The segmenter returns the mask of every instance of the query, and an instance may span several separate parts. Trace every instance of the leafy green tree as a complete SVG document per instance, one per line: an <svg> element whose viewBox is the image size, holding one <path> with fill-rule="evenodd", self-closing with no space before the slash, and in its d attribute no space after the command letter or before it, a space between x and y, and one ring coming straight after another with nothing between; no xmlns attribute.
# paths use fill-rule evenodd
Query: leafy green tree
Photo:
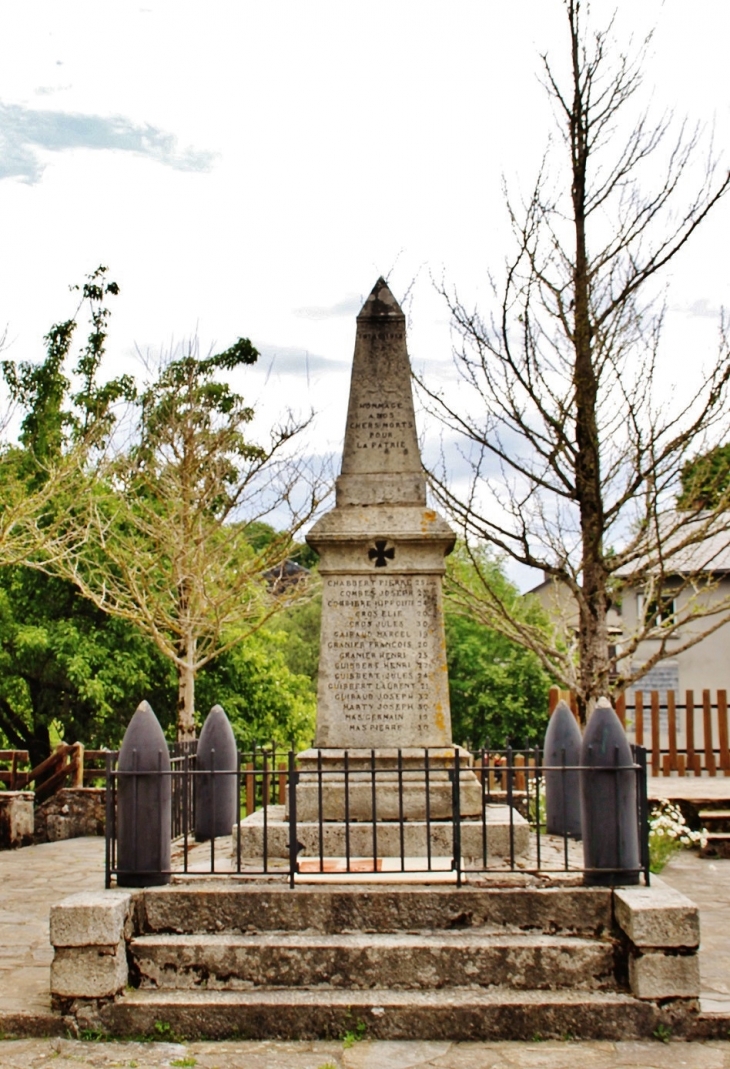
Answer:
<svg viewBox="0 0 730 1069"><path fill-rule="evenodd" d="M452 724L454 740L474 746L490 745L499 747L509 741L514 745L533 744L541 740L547 725L548 691L552 681L535 654L490 626L491 613L485 610L485 603L502 604L527 627L541 633L546 624L541 608L529 599L524 598L506 577L501 563L484 549L459 545L447 561L445 616Z"/></svg>
<svg viewBox="0 0 730 1069"><path fill-rule="evenodd" d="M248 749L255 743L260 746L274 741L280 749L308 747L313 739L316 707L316 697L309 678L292 670L287 662L284 635L262 628L209 664L199 675L196 682L197 704L203 714L215 703L221 703L229 718L240 747Z"/></svg>
<svg viewBox="0 0 730 1069"><path fill-rule="evenodd" d="M278 617L273 625L284 637L283 655L289 669L293 672L307 677L310 681L313 694L316 694L319 661L322 603L321 590L311 598L286 610Z"/></svg>
<svg viewBox="0 0 730 1069"><path fill-rule="evenodd" d="M698 455L684 464L680 474L681 489L677 503L680 509L692 511L726 509L730 506L730 442Z"/></svg>
<svg viewBox="0 0 730 1069"><path fill-rule="evenodd" d="M107 267L100 266L79 286L70 287L80 295L74 317L52 327L45 338L46 356L40 363L3 361L0 367L12 401L24 411L18 444L4 443L0 447L0 565L30 561L36 552L39 526L48 530L53 520L79 492L79 478L91 449L102 445L114 426L116 403L132 398L135 388L129 376L119 376L101 384L99 374L107 334L108 298L120 292L117 284L107 278ZM74 336L83 309L89 317L89 334L72 368L67 369ZM57 540L54 553L62 552L63 544Z"/></svg>
<svg viewBox="0 0 730 1069"><path fill-rule="evenodd" d="M302 595L304 583L274 584L269 576L289 555L295 531L319 504L322 485L297 458L291 442L307 425L288 415L263 444L251 442L247 434L254 412L224 380L224 376L255 362L259 353L242 337L226 352L200 357L195 340L165 361L140 395L132 447L115 452L97 466L95 486L67 514L56 533L65 551L56 553L53 541L46 541L46 552L55 559L54 568L103 611L139 626L176 668L178 679L177 735L181 740L195 737L195 679L203 668L255 632L274 612ZM283 507L289 508L289 528L271 538L265 518Z"/></svg>
<svg viewBox="0 0 730 1069"><path fill-rule="evenodd" d="M123 621L109 618L79 594L71 584L29 568L19 566L0 569L0 733L9 747L29 750L34 765L49 755L52 731L70 741L81 740L88 748L117 747L133 710L143 697L149 700L163 721L174 720L173 674L168 663L138 629Z"/></svg>

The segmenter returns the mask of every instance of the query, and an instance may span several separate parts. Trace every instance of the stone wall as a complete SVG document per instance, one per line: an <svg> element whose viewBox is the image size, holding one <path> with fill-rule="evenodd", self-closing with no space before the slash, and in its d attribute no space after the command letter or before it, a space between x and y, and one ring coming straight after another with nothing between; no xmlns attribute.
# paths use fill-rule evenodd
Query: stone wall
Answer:
<svg viewBox="0 0 730 1069"><path fill-rule="evenodd" d="M86 836L103 835L105 826L105 801L106 793L104 788L64 788L36 808L34 842L39 843Z"/></svg>
<svg viewBox="0 0 730 1069"><path fill-rule="evenodd" d="M34 818L33 807L34 793L26 791L0 791L0 849L8 849L28 845L33 841Z"/></svg>

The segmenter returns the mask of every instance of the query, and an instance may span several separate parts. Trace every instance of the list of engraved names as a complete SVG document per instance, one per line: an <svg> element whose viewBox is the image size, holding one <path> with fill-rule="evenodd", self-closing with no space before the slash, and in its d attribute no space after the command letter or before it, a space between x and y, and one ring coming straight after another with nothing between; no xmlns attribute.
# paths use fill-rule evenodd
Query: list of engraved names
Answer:
<svg viewBox="0 0 730 1069"><path fill-rule="evenodd" d="M398 746L402 734L404 745L417 745L441 725L439 695L433 690L445 673L438 671L444 656L437 622L440 577L429 575L351 576L327 576L324 593L323 650L327 667L320 697L354 743L361 746L371 739Z"/></svg>

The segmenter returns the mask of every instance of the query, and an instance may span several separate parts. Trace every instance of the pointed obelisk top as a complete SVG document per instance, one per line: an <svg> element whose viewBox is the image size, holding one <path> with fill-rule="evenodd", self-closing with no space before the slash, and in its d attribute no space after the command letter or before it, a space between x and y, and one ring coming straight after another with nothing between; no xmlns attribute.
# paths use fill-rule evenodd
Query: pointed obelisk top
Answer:
<svg viewBox="0 0 730 1069"><path fill-rule="evenodd" d="M392 317L396 316L404 319L404 314L384 278L381 276L376 283L358 315L357 320L378 317Z"/></svg>
<svg viewBox="0 0 730 1069"><path fill-rule="evenodd" d="M337 482L337 506L356 504L426 504L426 495L416 431L411 381L411 370L406 346L405 315L382 276L376 283L357 318L357 328L341 474Z"/></svg>

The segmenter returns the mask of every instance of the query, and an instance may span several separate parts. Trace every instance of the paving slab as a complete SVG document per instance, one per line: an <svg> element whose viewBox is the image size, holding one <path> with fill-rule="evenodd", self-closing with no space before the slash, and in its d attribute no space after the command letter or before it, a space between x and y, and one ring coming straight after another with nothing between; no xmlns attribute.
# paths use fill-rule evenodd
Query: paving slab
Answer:
<svg viewBox="0 0 730 1069"><path fill-rule="evenodd" d="M53 951L49 936L50 906L75 892L102 889L104 882L104 840L99 837L87 837L25 847L0 853L0 1024L11 1015L50 1015L49 977Z"/></svg>
<svg viewBox="0 0 730 1069"><path fill-rule="evenodd" d="M693 851L683 850L674 855L661 874L661 880L690 897L700 909L700 934L701 942L699 956L700 968L701 1006L702 1012L730 1014L730 859L699 858Z"/></svg>
<svg viewBox="0 0 730 1069"><path fill-rule="evenodd" d="M86 1065L99 1069L188 1069L368 1069L730 1069L730 1043L717 1041L685 1043L635 1042L428 1043L399 1041L360 1042L348 1047L338 1042L265 1042L235 1041L182 1043L89 1042L57 1038L48 1040L29 1039L0 1042L0 1066L4 1069L38 1069L52 1065L54 1069L77 1069Z"/></svg>
<svg viewBox="0 0 730 1069"><path fill-rule="evenodd" d="M730 801L730 777L722 776L687 776L681 777L675 775L667 777L661 776L656 777L652 776L648 777L647 786L647 792L650 800L668 799L673 800L685 800L696 803L707 802Z"/></svg>

